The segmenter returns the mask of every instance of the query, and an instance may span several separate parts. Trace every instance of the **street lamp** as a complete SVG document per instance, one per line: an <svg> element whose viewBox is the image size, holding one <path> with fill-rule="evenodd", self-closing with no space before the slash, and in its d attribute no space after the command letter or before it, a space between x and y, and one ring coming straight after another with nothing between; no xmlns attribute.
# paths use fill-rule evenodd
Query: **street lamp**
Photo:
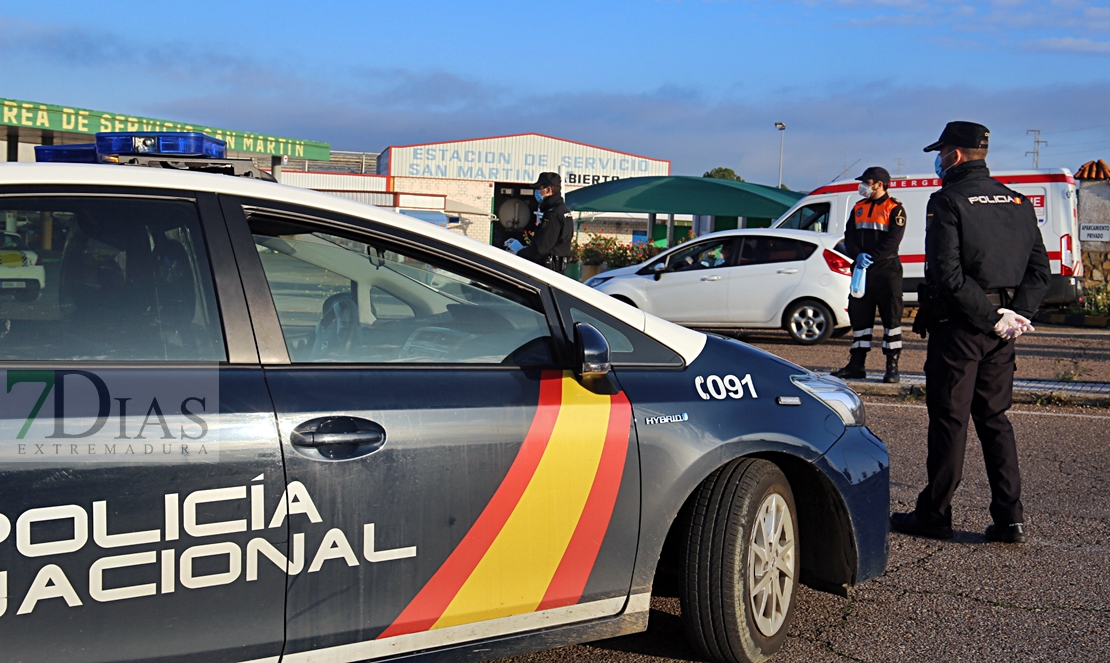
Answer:
<svg viewBox="0 0 1110 663"><path fill-rule="evenodd" d="M784 122L775 122L775 126L780 132L780 153L779 168L778 185L780 189L782 185L783 162L784 140L786 125Z"/></svg>

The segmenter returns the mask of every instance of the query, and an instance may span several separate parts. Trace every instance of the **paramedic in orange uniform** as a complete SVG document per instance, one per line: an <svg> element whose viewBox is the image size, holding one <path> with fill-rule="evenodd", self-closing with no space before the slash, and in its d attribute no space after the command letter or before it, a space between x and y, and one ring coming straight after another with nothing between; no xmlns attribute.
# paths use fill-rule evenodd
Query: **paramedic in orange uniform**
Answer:
<svg viewBox="0 0 1110 663"><path fill-rule="evenodd" d="M853 332L849 363L832 375L847 379L864 379L866 375L865 362L872 343L876 308L883 325L882 349L886 359L884 382L895 383L900 381L898 362L902 347L901 322L903 312L902 267L898 251L905 231L906 213L901 203L889 195L890 173L882 167L868 167L858 179L861 200L856 203L845 226L845 244L848 256L857 262L866 253L872 263L867 270L865 295L861 298L849 297L848 310Z"/></svg>

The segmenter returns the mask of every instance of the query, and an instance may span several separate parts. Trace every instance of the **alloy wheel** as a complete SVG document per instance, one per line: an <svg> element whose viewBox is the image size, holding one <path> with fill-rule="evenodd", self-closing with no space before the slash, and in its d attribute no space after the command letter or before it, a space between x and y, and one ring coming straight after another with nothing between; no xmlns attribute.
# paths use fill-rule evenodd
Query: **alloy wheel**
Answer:
<svg viewBox="0 0 1110 663"><path fill-rule="evenodd" d="M824 313L813 306L803 305L796 310L790 321L792 332L798 338L805 341L812 341L821 337L824 333L828 323Z"/></svg>
<svg viewBox="0 0 1110 663"><path fill-rule="evenodd" d="M773 493L764 498L760 505L753 525L749 544L748 571L749 600L756 625L763 635L771 636L779 631L789 613L795 582L797 563L795 552L794 528L789 507L781 495Z"/></svg>

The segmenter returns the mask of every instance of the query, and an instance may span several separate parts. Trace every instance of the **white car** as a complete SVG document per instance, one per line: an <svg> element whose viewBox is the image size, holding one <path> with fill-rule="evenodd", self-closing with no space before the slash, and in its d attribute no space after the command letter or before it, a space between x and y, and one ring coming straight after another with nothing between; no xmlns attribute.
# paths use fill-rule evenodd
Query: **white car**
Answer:
<svg viewBox="0 0 1110 663"><path fill-rule="evenodd" d="M587 285L645 311L685 326L703 328L784 328L798 344L824 343L836 331L850 327L847 311L852 262L835 248L841 240L839 235L780 229L740 229L709 234L671 249L643 264L607 271L588 280Z"/></svg>
<svg viewBox="0 0 1110 663"><path fill-rule="evenodd" d="M37 299L45 285L45 270L38 256L34 251L28 250L22 238L16 233L4 232L0 242L0 295L11 294L19 301L31 302Z"/></svg>

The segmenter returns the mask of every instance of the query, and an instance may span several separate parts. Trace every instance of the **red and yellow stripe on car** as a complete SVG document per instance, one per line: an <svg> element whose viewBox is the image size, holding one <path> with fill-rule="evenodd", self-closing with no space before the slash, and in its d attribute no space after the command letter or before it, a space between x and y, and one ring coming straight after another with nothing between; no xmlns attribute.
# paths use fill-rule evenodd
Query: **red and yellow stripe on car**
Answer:
<svg viewBox="0 0 1110 663"><path fill-rule="evenodd" d="M392 637L574 605L579 602L609 526L624 470L630 435L631 406L624 394L598 395L583 388L569 372L545 371L542 377L538 407L525 440L505 478L473 526L438 571L378 639Z"/></svg>

